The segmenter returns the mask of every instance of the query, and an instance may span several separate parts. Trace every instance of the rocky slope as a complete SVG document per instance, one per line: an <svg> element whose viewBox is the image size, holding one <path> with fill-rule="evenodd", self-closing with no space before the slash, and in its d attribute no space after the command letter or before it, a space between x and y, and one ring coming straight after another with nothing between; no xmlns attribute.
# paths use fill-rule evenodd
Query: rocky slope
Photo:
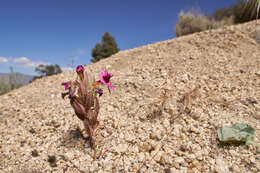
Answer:
<svg viewBox="0 0 260 173"><path fill-rule="evenodd" d="M117 89L110 94L105 90L104 95L100 98L101 108L99 116L100 123L108 129L99 129L96 140L99 159L94 160L92 151L86 138L82 123L74 114L68 100L62 100L60 95L64 90L60 83L76 78L75 72L65 72L61 74L37 80L29 85L13 91L0 97L0 172L22 172L26 173L49 172L147 172L260 172L260 154L257 148L253 146L224 146L219 144L216 131L219 126L230 125L239 122L250 123L256 130L256 141L260 142L260 45L251 36L255 34L255 22L249 23L198 33L137 48L120 52L109 58L92 65L86 67L89 72L98 78L100 72L107 69L115 75L111 80Z"/></svg>

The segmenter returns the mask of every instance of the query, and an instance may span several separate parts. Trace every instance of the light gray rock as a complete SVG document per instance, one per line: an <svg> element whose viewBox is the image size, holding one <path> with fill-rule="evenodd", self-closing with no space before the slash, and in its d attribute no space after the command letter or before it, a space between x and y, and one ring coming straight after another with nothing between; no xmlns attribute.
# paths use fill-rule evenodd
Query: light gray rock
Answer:
<svg viewBox="0 0 260 173"><path fill-rule="evenodd" d="M223 156L218 156L216 160L215 171L218 173L230 173L228 166L222 157Z"/></svg>

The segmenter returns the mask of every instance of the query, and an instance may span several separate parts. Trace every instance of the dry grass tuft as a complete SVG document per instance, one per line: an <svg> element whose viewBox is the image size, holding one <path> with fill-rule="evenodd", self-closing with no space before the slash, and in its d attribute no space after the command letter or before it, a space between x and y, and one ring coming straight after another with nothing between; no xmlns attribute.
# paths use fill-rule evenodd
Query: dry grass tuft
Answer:
<svg viewBox="0 0 260 173"><path fill-rule="evenodd" d="M168 100L172 97L172 90L164 88L161 89L161 94L159 98L150 104L150 107L152 111L147 115L147 119L152 120L158 118L160 118L162 116L163 112L165 109L166 104Z"/></svg>
<svg viewBox="0 0 260 173"><path fill-rule="evenodd" d="M198 86L196 87L192 90L188 92L183 96L182 101L184 106L184 110L188 109L190 110L194 101L196 101L196 100L201 98L200 89L199 91L200 87L201 86Z"/></svg>

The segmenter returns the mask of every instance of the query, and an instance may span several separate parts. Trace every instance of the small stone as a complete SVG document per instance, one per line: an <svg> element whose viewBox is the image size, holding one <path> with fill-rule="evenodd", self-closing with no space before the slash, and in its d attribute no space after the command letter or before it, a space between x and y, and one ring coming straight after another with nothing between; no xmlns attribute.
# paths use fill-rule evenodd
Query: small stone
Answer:
<svg viewBox="0 0 260 173"><path fill-rule="evenodd" d="M51 167L56 167L57 166L56 161L56 156L48 156L48 162L49 162Z"/></svg>
<svg viewBox="0 0 260 173"><path fill-rule="evenodd" d="M150 138L156 140L160 140L161 138L161 134L159 130L155 130L150 134Z"/></svg>
<svg viewBox="0 0 260 173"><path fill-rule="evenodd" d="M165 168L164 171L166 173L171 173L171 169L169 168Z"/></svg>
<svg viewBox="0 0 260 173"><path fill-rule="evenodd" d="M195 160L192 162L192 166L196 168L197 170L201 171L201 165L199 161L198 160Z"/></svg>
<svg viewBox="0 0 260 173"><path fill-rule="evenodd" d="M254 117L258 120L260 120L260 111L257 111L254 115Z"/></svg>
<svg viewBox="0 0 260 173"><path fill-rule="evenodd" d="M188 149L187 145L182 144L180 147L180 150L184 152L187 151L188 151Z"/></svg>
<svg viewBox="0 0 260 173"><path fill-rule="evenodd" d="M222 157L218 156L218 158L216 160L215 171L218 173L229 173L230 172L228 167L226 163L225 162Z"/></svg>
<svg viewBox="0 0 260 173"><path fill-rule="evenodd" d="M89 167L89 172L91 172L91 173L96 171L96 169L94 165L93 165Z"/></svg>
<svg viewBox="0 0 260 173"><path fill-rule="evenodd" d="M195 120L199 120L200 118L200 114L196 113L191 113L191 117Z"/></svg>
<svg viewBox="0 0 260 173"><path fill-rule="evenodd" d="M178 173L180 171L175 168L170 168L171 172L172 173Z"/></svg>
<svg viewBox="0 0 260 173"><path fill-rule="evenodd" d="M233 150L229 150L229 152L232 156L236 156L237 154L237 152Z"/></svg>
<svg viewBox="0 0 260 173"><path fill-rule="evenodd" d="M173 163L172 162L172 158L168 153L164 153L161 158L160 163L164 165L169 164Z"/></svg>
<svg viewBox="0 0 260 173"><path fill-rule="evenodd" d="M199 129L194 127L195 126L191 126L190 131L196 133L196 134L200 134L200 130Z"/></svg>
<svg viewBox="0 0 260 173"><path fill-rule="evenodd" d="M36 132L34 128L32 128L28 131L33 134L36 133Z"/></svg>
<svg viewBox="0 0 260 173"><path fill-rule="evenodd" d="M138 161L143 162L145 157L145 153L142 152L137 154L139 155L136 157L138 157Z"/></svg>
<svg viewBox="0 0 260 173"><path fill-rule="evenodd" d="M199 150L199 151L195 153L196 158L201 161L202 160L203 160L202 154L203 154L202 150Z"/></svg>
<svg viewBox="0 0 260 173"><path fill-rule="evenodd" d="M185 158L179 157L178 157L173 160L177 163L181 163L180 164L184 163L185 160L183 159Z"/></svg>
<svg viewBox="0 0 260 173"><path fill-rule="evenodd" d="M75 155L71 152L67 152L65 155L65 159L66 158L69 160L73 160L74 156Z"/></svg>
<svg viewBox="0 0 260 173"><path fill-rule="evenodd" d="M123 153L127 151L128 147L128 145L126 144L120 144L116 147L116 151L120 153Z"/></svg>
<svg viewBox="0 0 260 173"><path fill-rule="evenodd" d="M180 169L180 164L176 162L173 162L172 165L173 166L175 167L173 168Z"/></svg>
<svg viewBox="0 0 260 173"><path fill-rule="evenodd" d="M260 153L260 146L257 146L257 153Z"/></svg>
<svg viewBox="0 0 260 173"><path fill-rule="evenodd" d="M191 160L194 160L196 158L195 154L190 154L186 156L188 157L187 158Z"/></svg>
<svg viewBox="0 0 260 173"><path fill-rule="evenodd" d="M242 69L240 69L240 73L244 73L246 72Z"/></svg>
<svg viewBox="0 0 260 173"><path fill-rule="evenodd" d="M39 156L38 151L37 150L33 150L31 153L32 156L35 157Z"/></svg>
<svg viewBox="0 0 260 173"><path fill-rule="evenodd" d="M166 119L163 121L163 125L165 128L169 128L170 127L170 123L168 119Z"/></svg>
<svg viewBox="0 0 260 173"><path fill-rule="evenodd" d="M20 146L23 147L24 147L24 146L26 142L24 139L22 142L21 140Z"/></svg>
<svg viewBox="0 0 260 173"><path fill-rule="evenodd" d="M151 151L153 147L152 148L151 144L147 143L144 143L142 149L147 152L150 152Z"/></svg>
<svg viewBox="0 0 260 173"><path fill-rule="evenodd" d="M159 163L161 163L161 158L163 154L163 153L164 152L160 151L157 153L156 154L154 157L154 160Z"/></svg>
<svg viewBox="0 0 260 173"><path fill-rule="evenodd" d="M22 122L25 120L25 116L22 114L21 114L18 119L21 123Z"/></svg>
<svg viewBox="0 0 260 173"><path fill-rule="evenodd" d="M126 141L130 143L134 143L135 139L135 136L132 134L126 133L125 136L124 136Z"/></svg>
<svg viewBox="0 0 260 173"><path fill-rule="evenodd" d="M181 133L182 126L180 125L176 125L175 127L174 125L173 135L177 137L179 137Z"/></svg>
<svg viewBox="0 0 260 173"><path fill-rule="evenodd" d="M233 172L237 173L241 171L241 169L236 165L232 165L232 168Z"/></svg>

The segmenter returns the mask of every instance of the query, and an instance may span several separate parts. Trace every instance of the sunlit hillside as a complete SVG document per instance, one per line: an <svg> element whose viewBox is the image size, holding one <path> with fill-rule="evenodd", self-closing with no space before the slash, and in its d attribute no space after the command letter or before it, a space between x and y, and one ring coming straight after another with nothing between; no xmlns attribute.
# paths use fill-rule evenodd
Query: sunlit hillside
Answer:
<svg viewBox="0 0 260 173"><path fill-rule="evenodd" d="M7 94L0 96L0 172L8 173L13 172L31 173L60 172L72 173L93 172L205 172L260 172L260 150L253 146L239 145L221 145L217 139L217 129L225 125L232 125L237 122L247 123L256 129L255 140L260 143L260 45L254 38L256 27L256 21L247 23L193 34L140 47L130 50L121 51L113 56L86 67L87 71L98 79L99 73L106 69L115 75L111 80L116 89L110 94L104 87L104 93L100 99L100 113L98 118L102 126L107 127L98 130L96 137L98 159L93 160L93 151L90 147L81 121L75 116L68 99L62 100L61 95L64 90L60 83L76 78L76 73L71 71L40 79L24 87L14 90Z"/></svg>

